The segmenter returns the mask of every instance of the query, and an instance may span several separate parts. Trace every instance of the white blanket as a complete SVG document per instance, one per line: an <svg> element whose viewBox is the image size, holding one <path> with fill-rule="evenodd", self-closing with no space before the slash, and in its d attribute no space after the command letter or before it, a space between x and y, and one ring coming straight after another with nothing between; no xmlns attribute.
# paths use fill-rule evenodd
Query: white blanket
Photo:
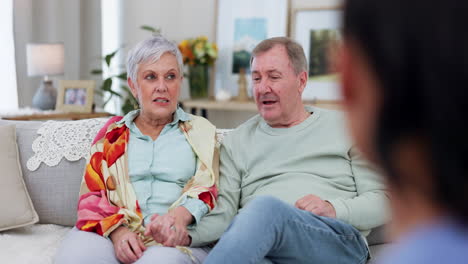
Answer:
<svg viewBox="0 0 468 264"><path fill-rule="evenodd" d="M50 264L54 262L54 257L62 239L71 228L52 224L44 225L36 224L31 226L5 231L0 233L0 263L27 264L31 263L40 264Z"/></svg>

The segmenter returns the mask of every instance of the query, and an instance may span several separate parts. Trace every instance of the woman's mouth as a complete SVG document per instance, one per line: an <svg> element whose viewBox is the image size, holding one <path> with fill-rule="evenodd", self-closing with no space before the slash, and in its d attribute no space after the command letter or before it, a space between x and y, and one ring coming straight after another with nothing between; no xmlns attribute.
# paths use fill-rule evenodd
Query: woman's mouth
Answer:
<svg viewBox="0 0 468 264"><path fill-rule="evenodd" d="M170 101L168 99L164 98L157 98L153 100L153 102L160 103L167 103Z"/></svg>

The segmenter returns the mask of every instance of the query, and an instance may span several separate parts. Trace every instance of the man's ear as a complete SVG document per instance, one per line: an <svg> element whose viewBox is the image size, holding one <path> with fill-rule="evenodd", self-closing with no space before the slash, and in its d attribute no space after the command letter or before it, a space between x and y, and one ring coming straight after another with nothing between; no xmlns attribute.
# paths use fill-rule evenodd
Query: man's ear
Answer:
<svg viewBox="0 0 468 264"><path fill-rule="evenodd" d="M308 78L308 73L305 71L302 72L298 74L300 75L298 75L300 84L299 89L299 93L302 94L307 84Z"/></svg>
<svg viewBox="0 0 468 264"><path fill-rule="evenodd" d="M127 80L127 82L131 90L132 94L134 97L134 98L138 100L138 95L136 87L136 85L135 85L130 77L128 77Z"/></svg>

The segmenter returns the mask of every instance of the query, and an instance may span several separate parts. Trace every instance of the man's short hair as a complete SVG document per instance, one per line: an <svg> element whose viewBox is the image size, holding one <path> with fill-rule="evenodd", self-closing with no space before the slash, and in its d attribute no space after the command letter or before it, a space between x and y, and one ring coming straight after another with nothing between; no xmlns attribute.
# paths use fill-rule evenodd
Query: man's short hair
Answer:
<svg viewBox="0 0 468 264"><path fill-rule="evenodd" d="M249 63L252 64L254 58L258 55L268 51L277 45L281 45L281 46L285 47L288 56L294 70L296 74L304 71L308 72L308 65L306 57L302 46L295 41L289 38L285 37L275 37L264 40L257 45L252 52L251 58Z"/></svg>

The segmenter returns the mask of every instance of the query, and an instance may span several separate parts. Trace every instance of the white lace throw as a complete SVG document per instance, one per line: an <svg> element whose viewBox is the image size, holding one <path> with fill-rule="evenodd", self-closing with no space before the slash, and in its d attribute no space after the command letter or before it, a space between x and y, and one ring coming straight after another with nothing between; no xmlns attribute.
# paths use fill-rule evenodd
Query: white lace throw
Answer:
<svg viewBox="0 0 468 264"><path fill-rule="evenodd" d="M89 152L92 141L99 130L105 123L109 119L103 118L95 118L76 121L48 121L41 125L37 132L39 134L38 138L34 140L32 147L34 154L27 162L27 167L30 171L34 171L39 167L42 162L49 166L57 166L63 157L69 161L76 161L82 158L86 158Z"/></svg>

